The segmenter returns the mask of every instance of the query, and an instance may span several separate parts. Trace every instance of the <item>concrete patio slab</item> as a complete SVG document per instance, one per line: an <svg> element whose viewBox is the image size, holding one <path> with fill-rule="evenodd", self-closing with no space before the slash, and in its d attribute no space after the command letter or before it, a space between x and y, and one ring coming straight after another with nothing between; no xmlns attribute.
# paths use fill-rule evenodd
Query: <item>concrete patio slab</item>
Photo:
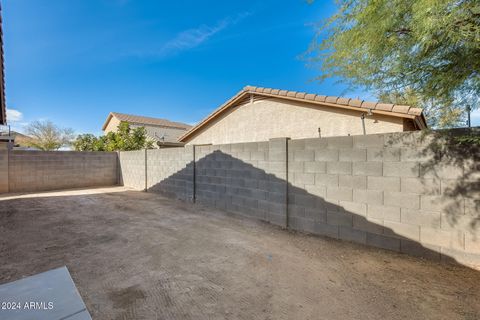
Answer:
<svg viewBox="0 0 480 320"><path fill-rule="evenodd" d="M66 266L55 269L8 283L0 285L0 315L2 319L17 320L26 320L30 319L43 320L92 320L82 299L79 294L71 277Z"/></svg>

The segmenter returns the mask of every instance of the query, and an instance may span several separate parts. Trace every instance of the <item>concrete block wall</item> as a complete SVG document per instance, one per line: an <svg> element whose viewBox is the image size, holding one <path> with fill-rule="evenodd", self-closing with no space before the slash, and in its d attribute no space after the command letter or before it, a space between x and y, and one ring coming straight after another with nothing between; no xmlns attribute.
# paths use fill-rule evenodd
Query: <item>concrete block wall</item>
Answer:
<svg viewBox="0 0 480 320"><path fill-rule="evenodd" d="M9 191L9 185L8 160L8 150L6 149L4 150L0 150L0 193L5 193Z"/></svg>
<svg viewBox="0 0 480 320"><path fill-rule="evenodd" d="M262 142L202 146L148 151L145 170L145 151L120 153L120 167L125 185L144 187L185 199L196 199L197 202L266 221L288 228L350 241L418 256L447 260L453 259L465 264L480 266L480 150L471 144L460 147L451 137L434 133L403 133L290 140L283 138ZM459 130L448 131L455 136Z"/></svg>
<svg viewBox="0 0 480 320"><path fill-rule="evenodd" d="M9 192L24 192L53 190L69 188L101 186L108 186L117 184L117 153L95 152L84 152L62 151L49 152L39 151L10 151L7 159ZM5 156L0 155L1 167L5 168ZM5 171L0 170L0 174Z"/></svg>
<svg viewBox="0 0 480 320"><path fill-rule="evenodd" d="M194 157L193 146L188 146L184 148L179 148L159 149L147 150L147 190L150 192L158 192L168 196L189 201L193 201L194 193Z"/></svg>
<svg viewBox="0 0 480 320"><path fill-rule="evenodd" d="M244 215L251 216L282 226L286 226L287 183L286 178L286 153L287 141L286 137L263 142L245 143L211 146L195 146L195 182L196 200L201 203Z"/></svg>
<svg viewBox="0 0 480 320"><path fill-rule="evenodd" d="M288 218L290 228L419 256L427 256L439 259L453 259L466 264L480 264L480 191L477 153L471 148L458 152L448 151L448 142L442 138L416 132L408 133L293 140L288 143L288 179L289 183Z"/></svg>
<svg viewBox="0 0 480 320"><path fill-rule="evenodd" d="M118 152L119 172L119 184L138 190L145 190L147 184L146 179L146 150L140 150L138 151L124 151Z"/></svg>

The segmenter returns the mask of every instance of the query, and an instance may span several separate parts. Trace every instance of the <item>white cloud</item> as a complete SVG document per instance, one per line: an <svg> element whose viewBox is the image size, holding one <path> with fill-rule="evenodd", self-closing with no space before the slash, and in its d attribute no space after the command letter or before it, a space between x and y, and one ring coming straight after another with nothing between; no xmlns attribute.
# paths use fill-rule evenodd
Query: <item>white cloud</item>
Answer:
<svg viewBox="0 0 480 320"><path fill-rule="evenodd" d="M213 36L230 26L234 25L252 14L249 12L244 12L239 14L235 18L229 17L225 18L217 22L215 25L211 26L203 24L197 27L180 32L173 38L165 43L156 54L159 56L166 56L178 53L182 51L188 50L198 46L207 41Z"/></svg>
<svg viewBox="0 0 480 320"><path fill-rule="evenodd" d="M22 112L19 111L14 109L9 109L9 107L6 111L7 119L8 122L17 122L22 120L23 119L23 115Z"/></svg>
<svg viewBox="0 0 480 320"><path fill-rule="evenodd" d="M224 19L214 26L202 25L196 28L187 30L180 33L173 39L169 41L164 45L163 50L168 51L179 51L189 49L197 46L206 41L211 37L220 31L226 28L228 24Z"/></svg>

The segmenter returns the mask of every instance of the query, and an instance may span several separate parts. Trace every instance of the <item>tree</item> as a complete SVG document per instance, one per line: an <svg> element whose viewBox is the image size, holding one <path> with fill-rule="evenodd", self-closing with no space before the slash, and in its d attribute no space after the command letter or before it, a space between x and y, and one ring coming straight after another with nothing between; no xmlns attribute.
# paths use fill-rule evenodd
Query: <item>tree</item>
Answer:
<svg viewBox="0 0 480 320"><path fill-rule="evenodd" d="M392 94L397 97L393 102L409 100L415 92L416 106L424 108L435 117L437 126L453 125L462 119L467 104L476 107L480 101L480 1L473 0L337 0L338 12L323 23L319 30L309 51L312 62L320 62L322 74L318 80L335 77L348 84L350 89L360 87L372 90L380 96Z"/></svg>
<svg viewBox="0 0 480 320"><path fill-rule="evenodd" d="M388 103L392 103L415 106L422 108L424 112L429 127L433 128L440 127L438 128L455 127L461 125L464 118L463 110L452 103L442 103L437 99L431 99L423 101L419 95L410 88L406 88L403 92L394 91L390 92L381 92L378 96L380 101Z"/></svg>
<svg viewBox="0 0 480 320"><path fill-rule="evenodd" d="M103 141L102 141L94 135L92 134L82 134L84 135L79 135L76 139L72 144L75 150L80 151L103 151Z"/></svg>
<svg viewBox="0 0 480 320"><path fill-rule="evenodd" d="M146 135L146 131L144 127L130 128L129 124L125 122L121 122L116 132L109 132L105 135L98 138L91 134L79 135L73 144L75 150L80 151L125 151L145 149L153 148L153 141L149 140Z"/></svg>
<svg viewBox="0 0 480 320"><path fill-rule="evenodd" d="M46 120L48 121L34 121L29 124L26 129L26 133L30 138L25 142L29 146L37 148L41 150L48 151L57 150L70 144L74 137L74 131L69 128L62 128L56 125L52 121Z"/></svg>

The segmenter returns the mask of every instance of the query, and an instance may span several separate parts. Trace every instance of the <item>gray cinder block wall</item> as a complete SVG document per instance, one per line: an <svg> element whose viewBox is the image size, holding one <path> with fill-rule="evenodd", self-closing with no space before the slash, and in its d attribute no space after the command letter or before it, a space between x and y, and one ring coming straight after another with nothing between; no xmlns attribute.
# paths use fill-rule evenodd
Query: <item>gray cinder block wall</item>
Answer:
<svg viewBox="0 0 480 320"><path fill-rule="evenodd" d="M126 186L130 187L137 190L145 190L147 185L146 181L147 177L146 158L146 150L140 150L138 151L134 151L118 152L119 175L118 179L120 184Z"/></svg>
<svg viewBox="0 0 480 320"><path fill-rule="evenodd" d="M0 154L0 176L6 177L6 180L2 178L0 184L3 192L24 192L53 190L69 188L117 185L117 153L93 152L55 151L56 152L33 151L11 151ZM4 187L8 184L8 190Z"/></svg>
<svg viewBox="0 0 480 320"><path fill-rule="evenodd" d="M286 226L287 185L286 176L286 155L287 141L284 137L264 142L243 143L212 146L200 146L195 148L195 171L196 201L243 215L252 216L277 225Z"/></svg>
<svg viewBox="0 0 480 320"><path fill-rule="evenodd" d="M147 150L147 190L150 192L159 192L171 197L192 201L194 196L194 155L192 146L188 146L184 148L159 149Z"/></svg>
<svg viewBox="0 0 480 320"><path fill-rule="evenodd" d="M453 138L464 131L452 130L427 134L421 132L293 140L282 138L264 142L211 146L196 146L189 150L181 148L162 158L162 152L155 153L156 160L147 161L147 172L159 172L152 175L150 185L166 180L190 180L194 181L193 196L198 202L267 221L293 229L420 256L446 260L453 259L468 265L480 265L480 152L474 144L460 144ZM163 192L175 193L176 183L164 183ZM189 162L179 158L189 159L189 153L195 154L193 166L187 169ZM470 131L477 135L479 131Z"/></svg>
<svg viewBox="0 0 480 320"><path fill-rule="evenodd" d="M478 162L480 154L474 145L459 147L453 135L435 133L428 135L418 132L412 133L390 134L297 140L288 142L288 171L291 188L289 194L289 224L291 228L420 256L427 256L439 259L453 259L466 264L480 264L480 192Z"/></svg>
<svg viewBox="0 0 480 320"><path fill-rule="evenodd" d="M0 150L0 193L5 193L9 191L9 187L8 183L9 179L8 180L9 175L8 170L8 150Z"/></svg>

